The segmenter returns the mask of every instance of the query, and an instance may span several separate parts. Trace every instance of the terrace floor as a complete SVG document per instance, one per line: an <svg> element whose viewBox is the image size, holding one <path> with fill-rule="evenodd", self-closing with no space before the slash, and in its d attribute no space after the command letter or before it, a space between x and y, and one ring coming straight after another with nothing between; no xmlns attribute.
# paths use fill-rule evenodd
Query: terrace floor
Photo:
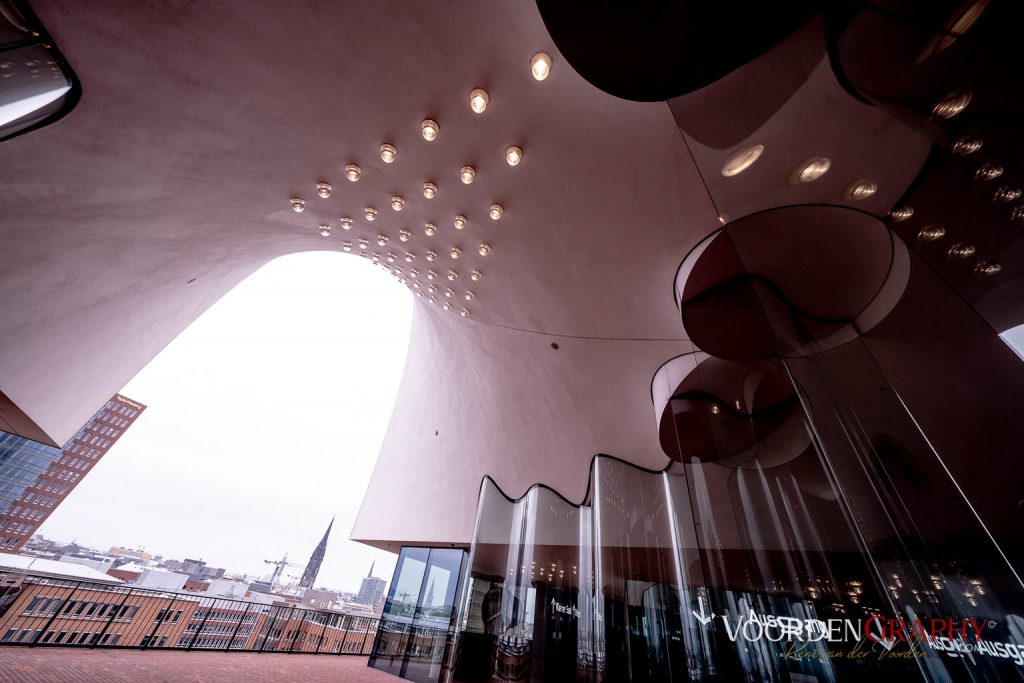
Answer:
<svg viewBox="0 0 1024 683"><path fill-rule="evenodd" d="M30 682L35 683L101 682L106 683L177 683L181 682L256 683L281 681L311 683L393 683L398 679L367 667L367 657L296 654L256 653L192 652L57 648L3 646L0 650L0 683Z"/></svg>

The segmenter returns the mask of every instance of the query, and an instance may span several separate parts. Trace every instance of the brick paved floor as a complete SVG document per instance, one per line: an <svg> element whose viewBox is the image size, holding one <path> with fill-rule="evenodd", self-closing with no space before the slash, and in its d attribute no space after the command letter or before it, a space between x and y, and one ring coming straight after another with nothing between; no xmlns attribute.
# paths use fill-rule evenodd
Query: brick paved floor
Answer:
<svg viewBox="0 0 1024 683"><path fill-rule="evenodd" d="M131 650L5 647L0 648L0 683L90 683L94 681L105 683L176 683L180 682L253 683L286 681L292 683L397 683L399 679L367 667L367 657L339 656L203 652L147 651Z"/></svg>

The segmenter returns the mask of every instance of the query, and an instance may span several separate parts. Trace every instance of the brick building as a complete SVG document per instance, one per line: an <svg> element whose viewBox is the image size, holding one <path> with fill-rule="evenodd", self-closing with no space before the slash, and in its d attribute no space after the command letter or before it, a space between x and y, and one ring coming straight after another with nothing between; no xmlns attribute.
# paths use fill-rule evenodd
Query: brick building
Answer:
<svg viewBox="0 0 1024 683"><path fill-rule="evenodd" d="M119 439L144 410L146 406L118 394L105 404L84 427L60 450L6 433L0 434L0 477L6 490L0 501L0 549L4 552L17 552L40 526Z"/></svg>

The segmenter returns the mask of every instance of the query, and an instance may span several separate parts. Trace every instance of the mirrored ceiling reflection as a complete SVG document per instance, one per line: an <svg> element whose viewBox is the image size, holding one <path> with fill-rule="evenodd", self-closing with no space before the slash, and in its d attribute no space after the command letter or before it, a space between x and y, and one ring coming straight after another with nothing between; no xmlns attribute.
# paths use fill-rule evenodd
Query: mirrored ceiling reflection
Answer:
<svg viewBox="0 0 1024 683"><path fill-rule="evenodd" d="M49 36L27 4L18 0L0 0L0 141L54 122L68 112L77 102L81 89L73 72Z"/></svg>

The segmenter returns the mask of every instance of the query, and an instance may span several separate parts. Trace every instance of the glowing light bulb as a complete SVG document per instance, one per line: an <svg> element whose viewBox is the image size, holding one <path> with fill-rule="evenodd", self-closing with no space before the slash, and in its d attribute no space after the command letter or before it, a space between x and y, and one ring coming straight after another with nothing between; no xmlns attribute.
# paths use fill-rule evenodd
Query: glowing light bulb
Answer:
<svg viewBox="0 0 1024 683"><path fill-rule="evenodd" d="M361 175L361 168L357 165L353 164L349 164L345 166L345 173L346 177L349 181L354 182L358 181Z"/></svg>
<svg viewBox="0 0 1024 683"><path fill-rule="evenodd" d="M331 229L329 225L325 224L321 224L317 227L319 227L320 234L324 237L328 237L331 233Z"/></svg>
<svg viewBox="0 0 1024 683"><path fill-rule="evenodd" d="M290 199L291 208L294 212L299 213L303 212L305 209L305 201L300 198L295 197Z"/></svg>
<svg viewBox="0 0 1024 683"><path fill-rule="evenodd" d="M491 252L491 247L488 243L483 243L479 246L478 253L482 256L488 256Z"/></svg>
<svg viewBox="0 0 1024 683"><path fill-rule="evenodd" d="M450 251L450 255L452 259L457 259L461 256L462 250L458 247L452 247Z"/></svg>
<svg viewBox="0 0 1024 683"><path fill-rule="evenodd" d="M470 107L475 113L480 114L486 110L489 102L489 96L487 92L479 87L470 92Z"/></svg>
<svg viewBox="0 0 1024 683"><path fill-rule="evenodd" d="M538 52L531 58L531 73L534 79L538 81L544 81L550 74L552 65L551 58L547 53L542 52Z"/></svg>
<svg viewBox="0 0 1024 683"><path fill-rule="evenodd" d="M346 217L341 217L340 221L342 228L347 231L351 229L353 225L353 219Z"/></svg>
<svg viewBox="0 0 1024 683"><path fill-rule="evenodd" d="M470 184L474 181L476 173L474 167L467 165L465 165L460 168L460 180L465 184Z"/></svg>
<svg viewBox="0 0 1024 683"><path fill-rule="evenodd" d="M424 233L428 236L434 236L436 233L438 227L434 224L429 222L424 225Z"/></svg>
<svg viewBox="0 0 1024 683"><path fill-rule="evenodd" d="M396 211L400 211L404 208L406 201L403 197L396 195L391 198L391 207Z"/></svg>
<svg viewBox="0 0 1024 683"><path fill-rule="evenodd" d="M402 242L406 242L410 239L411 235L410 231L406 229L400 229L399 234L399 238Z"/></svg>
<svg viewBox="0 0 1024 683"><path fill-rule="evenodd" d="M503 207L499 204L492 204L489 209L489 215L491 219L495 221L499 220L502 216L504 211Z"/></svg>
<svg viewBox="0 0 1024 683"><path fill-rule="evenodd" d="M439 126L436 121L428 118L423 120L421 123L421 133L423 138L427 141L434 141L437 137L439 133Z"/></svg>
<svg viewBox="0 0 1024 683"><path fill-rule="evenodd" d="M437 193L437 186L432 182L425 182L423 185L423 196L428 199L432 199L436 197Z"/></svg>
<svg viewBox="0 0 1024 683"><path fill-rule="evenodd" d="M454 226L457 230L461 230L465 228L467 224L467 218L463 215L460 214L455 216L454 221Z"/></svg>
<svg viewBox="0 0 1024 683"><path fill-rule="evenodd" d="M387 143L380 145L380 151L381 159L386 163L393 163L397 155L397 150L393 145Z"/></svg>
<svg viewBox="0 0 1024 683"><path fill-rule="evenodd" d="M522 161L523 155L523 151L519 146L513 145L506 148L506 160L509 166L517 166Z"/></svg>
<svg viewBox="0 0 1024 683"><path fill-rule="evenodd" d="M366 220L371 222L375 220L377 216L377 210L370 207L364 208L364 216Z"/></svg>
<svg viewBox="0 0 1024 683"><path fill-rule="evenodd" d="M318 196L325 199L330 197L333 189L330 183L324 182L318 182L316 185L316 189Z"/></svg>

